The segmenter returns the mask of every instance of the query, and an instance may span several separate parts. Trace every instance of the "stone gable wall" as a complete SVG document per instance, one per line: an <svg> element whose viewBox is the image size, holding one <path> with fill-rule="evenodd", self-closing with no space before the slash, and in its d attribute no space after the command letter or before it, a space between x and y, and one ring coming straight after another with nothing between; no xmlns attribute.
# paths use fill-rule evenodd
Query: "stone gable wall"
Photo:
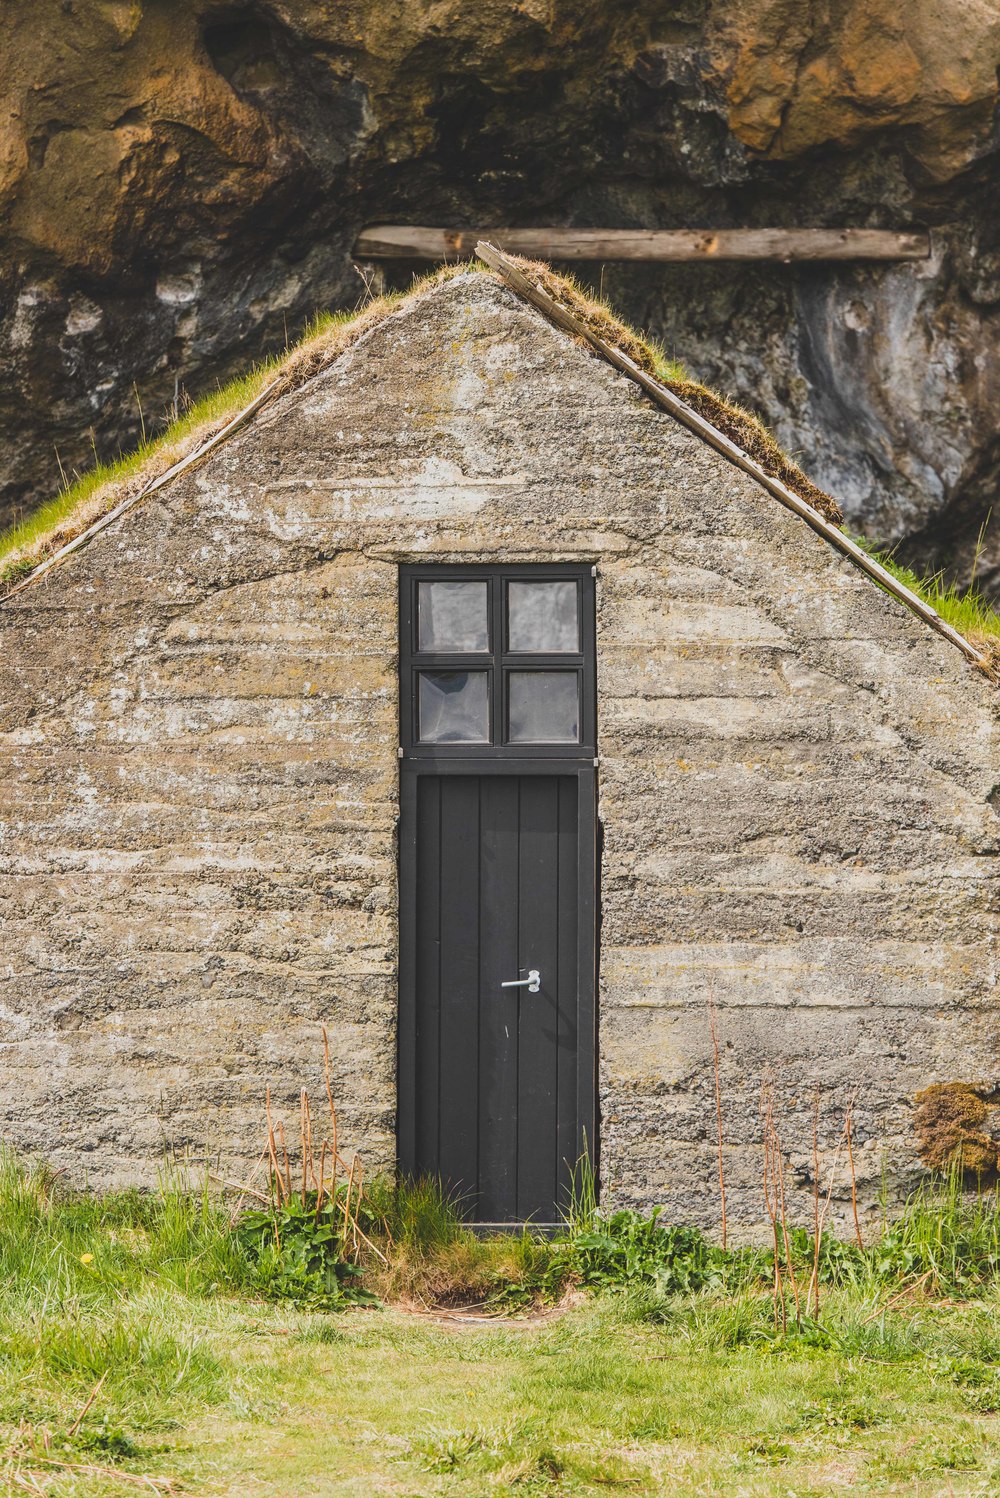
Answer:
<svg viewBox="0 0 1000 1498"><path fill-rule="evenodd" d="M832 1158L843 1107L855 1090L862 1197L873 1202L885 1157L901 1185L916 1166L910 1122L913 1093L935 1080L997 1085L997 692L949 646L842 560L793 515L488 277L470 275L410 303L305 388L267 410L212 457L107 529L74 558L0 608L0 1128L8 1139L99 1185L153 1178L165 1145L242 1169L258 1155L265 1081L290 1115L302 1085L321 1093L319 1025L328 1023L344 1141L377 1170L394 1154L397 773L396 568L403 561L595 561L598 565L600 808L603 823L600 1054L605 1197L711 1223L717 1218L709 999L718 1011L731 1216L755 1224L760 1213L759 1088L769 1078L799 1187L808 1192L813 1096L820 1089L824 1160Z"/></svg>

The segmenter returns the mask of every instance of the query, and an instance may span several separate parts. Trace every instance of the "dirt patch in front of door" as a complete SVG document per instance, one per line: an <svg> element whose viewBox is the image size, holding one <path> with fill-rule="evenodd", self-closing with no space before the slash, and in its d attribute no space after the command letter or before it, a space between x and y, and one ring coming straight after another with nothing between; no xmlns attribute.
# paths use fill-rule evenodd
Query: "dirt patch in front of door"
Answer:
<svg viewBox="0 0 1000 1498"><path fill-rule="evenodd" d="M537 1304L514 1310L491 1309L488 1302L458 1303L447 1298L439 1303L430 1305L409 1300L397 1302L392 1307L398 1311L438 1325L477 1329L490 1325L498 1325L508 1329L525 1329L542 1325L557 1320L568 1312L584 1304L589 1297L578 1289L571 1289L563 1294L556 1304Z"/></svg>

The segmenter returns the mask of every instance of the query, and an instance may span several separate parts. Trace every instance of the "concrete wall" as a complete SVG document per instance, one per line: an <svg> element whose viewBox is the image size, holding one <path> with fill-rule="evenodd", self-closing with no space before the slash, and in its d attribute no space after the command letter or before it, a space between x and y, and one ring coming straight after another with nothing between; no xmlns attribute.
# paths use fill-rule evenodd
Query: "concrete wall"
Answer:
<svg viewBox="0 0 1000 1498"><path fill-rule="evenodd" d="M410 559L598 562L599 728L604 829L600 1032L603 1174L609 1201L665 1203L670 1216L715 1221L714 1119L707 1000L718 1007L732 1217L760 1221L760 1083L773 1082L784 1142L807 1192L812 1102L820 1089L824 1159L830 1161L844 1105L855 1088L862 1194L873 1197L885 1150L900 1181L915 1167L909 1112L914 1091L938 1079L999 1083L997 990L997 693L954 650L853 570L790 513L488 277L470 275L410 303L311 383L266 411L207 461L122 518L65 565L0 608L0 1126L9 1139L101 1184L152 1177L165 1143L242 1167L259 1151L264 1083L290 1108L301 1084L320 1090L319 1023L329 1023L345 1141L377 1169L393 1159L395 1055L396 565Z"/></svg>

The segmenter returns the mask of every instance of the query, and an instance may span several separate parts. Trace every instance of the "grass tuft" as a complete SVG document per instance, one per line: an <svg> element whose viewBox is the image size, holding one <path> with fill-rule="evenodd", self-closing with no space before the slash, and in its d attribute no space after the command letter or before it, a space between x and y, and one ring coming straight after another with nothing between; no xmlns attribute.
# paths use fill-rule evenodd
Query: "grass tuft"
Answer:
<svg viewBox="0 0 1000 1498"><path fill-rule="evenodd" d="M366 1190L371 1235L384 1246L386 1263L371 1255L366 1262L366 1280L383 1300L416 1306L479 1307L495 1311L523 1309L539 1300L551 1300L560 1294L569 1273L554 1259L549 1243L528 1231L485 1236L473 1232L463 1221L461 1200L447 1194L436 1181L426 1178L411 1182L374 1181Z"/></svg>
<svg viewBox="0 0 1000 1498"><path fill-rule="evenodd" d="M947 580L942 570L924 576L896 561L892 552L881 548L861 536L855 535L851 538L900 582L932 607L946 622L975 643L985 643L1000 639L1000 612L973 581L967 588Z"/></svg>
<svg viewBox="0 0 1000 1498"><path fill-rule="evenodd" d="M126 497L130 480L147 480L162 472L232 418L237 412L255 399L278 371L282 362L276 358L257 363L249 372L192 404L186 413L159 435L144 442L131 452L109 462L99 462L0 536L0 583L14 581L30 572L51 548L44 543L69 541L72 518L87 516L86 524ZM101 507L93 513L93 501L99 500Z"/></svg>

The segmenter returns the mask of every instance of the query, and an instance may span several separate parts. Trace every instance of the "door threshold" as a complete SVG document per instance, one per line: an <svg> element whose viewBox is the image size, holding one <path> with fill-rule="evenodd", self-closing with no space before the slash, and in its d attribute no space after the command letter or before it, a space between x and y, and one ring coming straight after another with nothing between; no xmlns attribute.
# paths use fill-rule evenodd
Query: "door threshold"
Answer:
<svg viewBox="0 0 1000 1498"><path fill-rule="evenodd" d="M566 1223L562 1221L543 1222L532 1220L508 1221L466 1221L463 1225L477 1236L508 1234L536 1233L545 1237L552 1237L566 1230Z"/></svg>

